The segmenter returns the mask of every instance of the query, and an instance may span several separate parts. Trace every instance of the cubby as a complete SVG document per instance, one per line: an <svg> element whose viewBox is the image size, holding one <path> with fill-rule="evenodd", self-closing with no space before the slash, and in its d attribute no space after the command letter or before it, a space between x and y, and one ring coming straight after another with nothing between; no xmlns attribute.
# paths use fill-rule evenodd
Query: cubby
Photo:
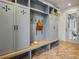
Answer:
<svg viewBox="0 0 79 59"><path fill-rule="evenodd" d="M45 14L48 14L48 5L44 4L37 0L30 0L30 5L31 9Z"/></svg>
<svg viewBox="0 0 79 59"><path fill-rule="evenodd" d="M5 0L8 1L15 3L17 1L15 0Z"/></svg>
<svg viewBox="0 0 79 59"><path fill-rule="evenodd" d="M34 58L38 59L38 56L45 52L49 53L48 50L49 50L48 46L50 45L47 45L43 46L32 51L32 58L36 57Z"/></svg>
<svg viewBox="0 0 79 59"><path fill-rule="evenodd" d="M50 15L53 11L51 10L55 10L51 7L49 7L49 13Z"/></svg>
<svg viewBox="0 0 79 59"><path fill-rule="evenodd" d="M30 59L29 56L30 58L29 53L30 52L26 52L26 53L20 55L10 58L11 59Z"/></svg>
<svg viewBox="0 0 79 59"><path fill-rule="evenodd" d="M56 41L51 43L50 46L51 50L54 46L55 47L59 45L59 40Z"/></svg>
<svg viewBox="0 0 79 59"><path fill-rule="evenodd" d="M9 1L15 3L22 4L20 5L28 6L29 4L29 0L6 0L4 1Z"/></svg>
<svg viewBox="0 0 79 59"><path fill-rule="evenodd" d="M45 37L45 28L47 27L45 27L48 15L46 14L45 14L31 10L30 11L30 18L31 24L30 28L31 28L30 34L31 36L31 40L30 41L32 42L42 40L46 39L45 38L44 35ZM40 19L41 20L43 24L43 29L42 32L43 30L42 34L41 31L37 31L37 32L36 34L36 29L37 23Z"/></svg>
<svg viewBox="0 0 79 59"><path fill-rule="evenodd" d="M20 5L28 6L28 0L17 0L17 3L22 4Z"/></svg>

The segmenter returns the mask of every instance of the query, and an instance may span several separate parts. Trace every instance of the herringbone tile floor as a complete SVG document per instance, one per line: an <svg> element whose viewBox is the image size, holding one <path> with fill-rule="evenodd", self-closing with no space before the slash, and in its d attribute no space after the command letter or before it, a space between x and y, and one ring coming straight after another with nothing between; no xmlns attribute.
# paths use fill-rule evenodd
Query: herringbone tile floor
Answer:
<svg viewBox="0 0 79 59"><path fill-rule="evenodd" d="M50 51L46 51L39 54L33 56L33 59L79 59L79 45L77 44L72 43L68 42L60 42L60 45L56 47L53 47Z"/></svg>

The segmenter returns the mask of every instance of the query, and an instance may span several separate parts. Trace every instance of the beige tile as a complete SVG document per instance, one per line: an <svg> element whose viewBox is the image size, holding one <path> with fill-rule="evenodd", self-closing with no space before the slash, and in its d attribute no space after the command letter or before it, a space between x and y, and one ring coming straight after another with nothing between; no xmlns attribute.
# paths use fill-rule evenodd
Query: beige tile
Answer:
<svg viewBox="0 0 79 59"><path fill-rule="evenodd" d="M32 58L35 59L79 59L79 45L78 44L74 44L69 42L61 42L59 46L56 47L51 49L50 52L50 53L47 51L43 52L37 56L36 55Z"/></svg>

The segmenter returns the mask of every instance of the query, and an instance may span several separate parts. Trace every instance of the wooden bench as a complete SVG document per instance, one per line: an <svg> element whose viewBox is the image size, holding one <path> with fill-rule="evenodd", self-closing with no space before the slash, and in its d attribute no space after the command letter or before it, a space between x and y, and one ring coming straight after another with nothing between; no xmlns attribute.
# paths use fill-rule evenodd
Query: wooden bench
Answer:
<svg viewBox="0 0 79 59"><path fill-rule="evenodd" d="M51 40L53 41L41 40L43 41L39 41L37 44L33 45L35 44L31 44L31 46L25 49L20 50L13 52L12 52L8 54L6 54L2 56L0 56L0 59L7 59L17 56L26 52L30 52L30 59L31 59L31 51L33 50L41 47L47 45L49 46L49 51L50 49L50 45L55 42L60 40Z"/></svg>

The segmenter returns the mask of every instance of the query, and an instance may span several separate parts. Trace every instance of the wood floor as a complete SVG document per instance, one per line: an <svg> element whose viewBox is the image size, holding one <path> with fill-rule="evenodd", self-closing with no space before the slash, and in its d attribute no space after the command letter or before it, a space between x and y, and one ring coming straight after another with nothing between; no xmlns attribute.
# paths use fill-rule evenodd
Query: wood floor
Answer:
<svg viewBox="0 0 79 59"><path fill-rule="evenodd" d="M39 53L33 56L33 59L79 59L79 45L78 44L74 44L69 42L60 42L60 45L56 47L53 47L50 51L46 51L39 54Z"/></svg>

